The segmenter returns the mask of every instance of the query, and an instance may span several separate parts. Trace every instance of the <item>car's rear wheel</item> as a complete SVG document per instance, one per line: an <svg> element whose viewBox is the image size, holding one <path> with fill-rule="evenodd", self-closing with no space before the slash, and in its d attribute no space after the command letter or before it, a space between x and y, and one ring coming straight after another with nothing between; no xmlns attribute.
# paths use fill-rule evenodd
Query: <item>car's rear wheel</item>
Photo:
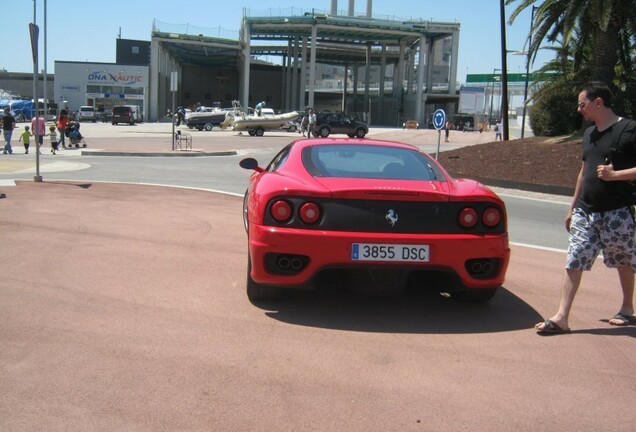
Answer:
<svg viewBox="0 0 636 432"><path fill-rule="evenodd" d="M262 285L259 284L254 281L251 276L251 259L248 253L247 279L246 288L248 299L252 302L268 300L276 300L280 298L282 294L282 288Z"/></svg>
<svg viewBox="0 0 636 432"><path fill-rule="evenodd" d="M204 127L205 131L212 131L213 127L214 126L210 123L206 123Z"/></svg>
<svg viewBox="0 0 636 432"><path fill-rule="evenodd" d="M247 233L249 234L249 229L248 208L248 202L249 196L247 191L245 192L243 203L243 219L244 227Z"/></svg>
<svg viewBox="0 0 636 432"><path fill-rule="evenodd" d="M351 133L347 134L349 137L350 138L354 138L355 136L355 134Z"/></svg>
<svg viewBox="0 0 636 432"><path fill-rule="evenodd" d="M356 130L356 137L359 138L364 138L366 134L366 131L362 128L360 128Z"/></svg>
<svg viewBox="0 0 636 432"><path fill-rule="evenodd" d="M253 130L249 130L248 133L250 136L255 136L256 132Z"/></svg>
<svg viewBox="0 0 636 432"><path fill-rule="evenodd" d="M319 129L319 133L320 137L325 138L329 136L330 132L329 128L325 126L324 126Z"/></svg>
<svg viewBox="0 0 636 432"><path fill-rule="evenodd" d="M260 127L255 130L255 135L259 137L262 137L264 134L264 129Z"/></svg>
<svg viewBox="0 0 636 432"><path fill-rule="evenodd" d="M464 302L471 302L475 303L482 302L486 302L492 299L498 290L498 286L493 288L474 289L457 291L452 293L451 296L456 300Z"/></svg>

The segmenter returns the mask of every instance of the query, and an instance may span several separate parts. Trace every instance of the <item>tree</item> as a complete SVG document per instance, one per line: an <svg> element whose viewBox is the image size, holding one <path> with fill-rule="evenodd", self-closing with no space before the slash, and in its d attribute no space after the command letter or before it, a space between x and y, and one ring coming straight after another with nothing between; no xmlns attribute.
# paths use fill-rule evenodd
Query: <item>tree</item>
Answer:
<svg viewBox="0 0 636 432"><path fill-rule="evenodd" d="M612 84L616 75L616 68L625 40L633 40L634 34L629 32L636 28L636 0L544 0L536 10L531 28L532 42L529 48L529 57L533 61L544 42L554 43L562 35L566 41L576 30L579 38L577 45L581 50L587 47L592 47L593 59L589 65L591 72L590 79ZM519 3L518 7L513 11L509 22L513 22L520 12L529 7L535 6L538 0L506 0L506 4ZM575 72L582 63L581 51L573 52Z"/></svg>

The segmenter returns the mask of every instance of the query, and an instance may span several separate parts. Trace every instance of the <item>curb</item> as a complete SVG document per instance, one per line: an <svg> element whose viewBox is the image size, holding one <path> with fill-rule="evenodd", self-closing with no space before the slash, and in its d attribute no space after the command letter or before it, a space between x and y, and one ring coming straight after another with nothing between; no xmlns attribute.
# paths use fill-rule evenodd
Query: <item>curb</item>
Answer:
<svg viewBox="0 0 636 432"><path fill-rule="evenodd" d="M185 151L163 152L124 152L110 151L88 150L82 150L81 155L84 156L124 156L147 157L195 157L218 156L232 156L237 155L237 152L233 150L229 151L207 152L197 151Z"/></svg>
<svg viewBox="0 0 636 432"><path fill-rule="evenodd" d="M506 180L495 179L482 177L474 177L473 179L478 181L488 186L521 190L529 192L534 192L555 195L568 196L570 197L574 195L574 188L562 186L536 184Z"/></svg>

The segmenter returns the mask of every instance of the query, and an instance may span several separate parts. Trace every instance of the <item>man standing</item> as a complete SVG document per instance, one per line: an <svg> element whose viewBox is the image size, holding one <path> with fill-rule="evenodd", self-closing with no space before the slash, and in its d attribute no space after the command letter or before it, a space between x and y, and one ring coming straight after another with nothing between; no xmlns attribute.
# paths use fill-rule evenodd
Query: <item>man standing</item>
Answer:
<svg viewBox="0 0 636 432"><path fill-rule="evenodd" d="M16 122L14 117L12 116L8 107L6 107L3 112L2 125L3 132L5 143L3 150L3 154L12 154L13 152L11 145L12 132L15 127Z"/></svg>
<svg viewBox="0 0 636 432"><path fill-rule="evenodd" d="M501 141L502 139L501 125L499 121L498 120L494 128L495 134L495 141Z"/></svg>
<svg viewBox="0 0 636 432"><path fill-rule="evenodd" d="M308 123L307 138L311 138L312 134L314 134L315 125L317 118L315 111L314 112L313 108L309 110Z"/></svg>
<svg viewBox="0 0 636 432"><path fill-rule="evenodd" d="M46 132L45 118L40 114L33 117L31 123L31 128L35 137L36 147L37 150L40 151L40 148L43 144L44 137Z"/></svg>
<svg viewBox="0 0 636 432"><path fill-rule="evenodd" d="M636 247L634 237L636 230L634 219L632 185L628 180L636 180L636 121L623 119L612 111L610 89L602 83L592 82L585 86L578 96L578 111L586 120L595 123L584 132L582 163L571 205L565 220L565 226L570 234L566 265L559 308L556 314L546 321L536 324L535 328L539 334L566 333L570 331L568 320L572 305L584 271L590 271L600 250L603 250L604 262L606 266L617 269L623 296L622 303L617 314L609 320L609 324L619 326L636 324L633 305L634 283L634 272L636 268Z"/></svg>

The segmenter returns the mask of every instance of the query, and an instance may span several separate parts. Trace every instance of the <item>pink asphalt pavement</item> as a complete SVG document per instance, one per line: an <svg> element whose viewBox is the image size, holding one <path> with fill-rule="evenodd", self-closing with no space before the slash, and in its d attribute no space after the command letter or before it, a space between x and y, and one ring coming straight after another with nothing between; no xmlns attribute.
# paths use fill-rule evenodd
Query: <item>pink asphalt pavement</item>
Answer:
<svg viewBox="0 0 636 432"><path fill-rule="evenodd" d="M537 336L532 325L556 309L564 255L514 246L506 285L488 305L459 304L445 298L412 293L387 297L370 297L352 293L320 292L298 295L267 305L253 306L245 296L246 240L241 219L241 198L208 192L164 187L95 183L44 182L23 181L14 186L0 186L0 332L0 431L592 431L632 431L636 422L634 400L636 385L636 327L614 328L605 322L617 310L619 299L617 276L599 264L585 276L571 319L573 334L548 337Z"/></svg>

